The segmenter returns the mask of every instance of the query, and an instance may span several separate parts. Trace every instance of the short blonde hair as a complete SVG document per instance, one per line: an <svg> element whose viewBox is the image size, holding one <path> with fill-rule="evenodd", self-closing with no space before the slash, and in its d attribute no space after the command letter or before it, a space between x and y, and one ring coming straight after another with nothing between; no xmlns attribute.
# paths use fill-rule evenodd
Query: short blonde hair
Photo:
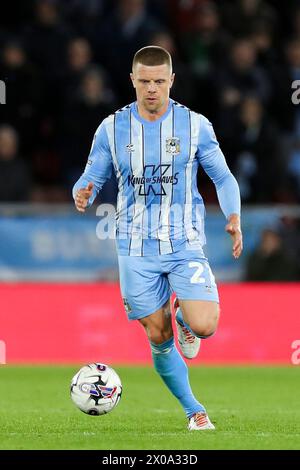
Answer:
<svg viewBox="0 0 300 470"><path fill-rule="evenodd" d="M158 46L150 46L144 47L136 52L133 59L132 66L132 70L138 62L139 63L148 66L154 66L166 64L169 66L172 71L172 59L170 53L165 49Z"/></svg>

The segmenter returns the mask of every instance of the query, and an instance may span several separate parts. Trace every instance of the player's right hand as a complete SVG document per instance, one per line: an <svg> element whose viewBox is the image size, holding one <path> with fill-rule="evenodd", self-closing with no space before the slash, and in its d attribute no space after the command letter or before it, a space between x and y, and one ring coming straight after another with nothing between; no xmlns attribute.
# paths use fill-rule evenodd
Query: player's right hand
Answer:
<svg viewBox="0 0 300 470"><path fill-rule="evenodd" d="M92 196L94 184L91 182L84 188L82 188L77 191L75 198L75 203L76 209L80 212L85 212L86 208L87 207L89 198Z"/></svg>
<svg viewBox="0 0 300 470"><path fill-rule="evenodd" d="M237 259L241 255L243 248L243 241L240 222L240 218L237 214L233 214L228 217L228 223L225 228L225 231L231 235L233 246L232 251L233 257Z"/></svg>

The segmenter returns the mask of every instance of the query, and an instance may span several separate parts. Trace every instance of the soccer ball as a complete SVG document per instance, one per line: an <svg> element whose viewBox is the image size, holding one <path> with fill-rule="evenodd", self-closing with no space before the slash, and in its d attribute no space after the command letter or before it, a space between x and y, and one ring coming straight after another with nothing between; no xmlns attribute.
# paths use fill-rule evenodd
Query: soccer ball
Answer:
<svg viewBox="0 0 300 470"><path fill-rule="evenodd" d="M83 412L90 415L97 416L105 414L113 410L120 400L122 392L122 386L121 381L117 373L110 367L104 364L98 363L93 363L82 367L73 378L71 382L71 387L70 391L72 400L77 407Z"/></svg>

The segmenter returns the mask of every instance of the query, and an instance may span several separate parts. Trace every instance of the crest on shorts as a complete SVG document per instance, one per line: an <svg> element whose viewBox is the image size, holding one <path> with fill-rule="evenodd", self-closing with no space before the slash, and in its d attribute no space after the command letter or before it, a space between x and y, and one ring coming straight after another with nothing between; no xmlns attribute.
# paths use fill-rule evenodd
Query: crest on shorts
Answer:
<svg viewBox="0 0 300 470"><path fill-rule="evenodd" d="M167 153L171 153L173 155L178 155L180 152L180 139L176 137L174 137L166 139L166 151Z"/></svg>
<svg viewBox="0 0 300 470"><path fill-rule="evenodd" d="M123 302L125 310L127 315L131 313L132 311L130 304L129 304L127 299L125 298L123 298Z"/></svg>

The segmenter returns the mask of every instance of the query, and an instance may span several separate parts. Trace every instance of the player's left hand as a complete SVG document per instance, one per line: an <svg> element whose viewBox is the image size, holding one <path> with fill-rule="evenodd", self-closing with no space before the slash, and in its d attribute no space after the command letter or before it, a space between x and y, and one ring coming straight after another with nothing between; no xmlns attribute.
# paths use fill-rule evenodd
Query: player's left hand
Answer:
<svg viewBox="0 0 300 470"><path fill-rule="evenodd" d="M243 248L243 244L241 228L240 223L240 218L238 215L234 214L229 217L228 223L225 228L225 231L230 234L233 244L232 253L234 258L239 258Z"/></svg>

